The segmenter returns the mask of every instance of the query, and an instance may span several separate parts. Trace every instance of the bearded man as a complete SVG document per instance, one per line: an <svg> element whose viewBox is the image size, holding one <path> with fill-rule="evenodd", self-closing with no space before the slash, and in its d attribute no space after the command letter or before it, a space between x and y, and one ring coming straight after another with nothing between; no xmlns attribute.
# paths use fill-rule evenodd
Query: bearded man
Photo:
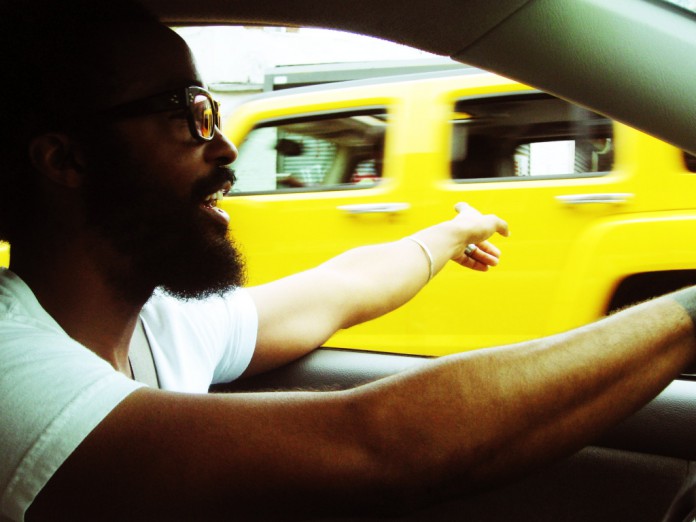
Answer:
<svg viewBox="0 0 696 522"><path fill-rule="evenodd" d="M215 203L234 183L229 168L238 152L219 130L219 107L203 84L187 47L177 35L130 1L0 2L3 125L0 134L0 238L12 242L11 269L0 272L0 508L3 519L186 520L225 516L264 520L431 501L441 492L490 483L575 450L652 398L694 358L695 290L689 289L625 311L589 327L547 339L438 359L406 373L346 391L207 395L209 385L275 368L312 351L338 330L385 314L411 299L449 260L479 271L498 264L499 250L487 240L495 233L507 235L506 222L461 204L455 217L395 242L354 249L305 272L260 287L243 288L243 263L227 235L228 217ZM158 385L144 386L130 364L132 338L141 326L153 356Z"/></svg>

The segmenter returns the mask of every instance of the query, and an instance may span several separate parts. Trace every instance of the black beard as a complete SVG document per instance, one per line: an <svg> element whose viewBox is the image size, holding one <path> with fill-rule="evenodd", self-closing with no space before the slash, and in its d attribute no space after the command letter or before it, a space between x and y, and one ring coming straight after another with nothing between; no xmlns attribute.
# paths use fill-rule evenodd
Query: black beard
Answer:
<svg viewBox="0 0 696 522"><path fill-rule="evenodd" d="M207 217L199 206L204 196L213 192L233 175L227 167L220 167L194 185L190 199L183 201L166 185L159 185L129 160L123 149L114 154L114 148L122 148L111 141L109 154L95 154L90 159L90 167L85 174L84 202L88 226L92 227L99 236L106 239L117 255L106 260L104 267L107 276L125 299L137 302L145 301L156 287L161 287L168 293L181 299L196 299L223 293L244 283L245 273L243 260L228 237L226 226Z"/></svg>

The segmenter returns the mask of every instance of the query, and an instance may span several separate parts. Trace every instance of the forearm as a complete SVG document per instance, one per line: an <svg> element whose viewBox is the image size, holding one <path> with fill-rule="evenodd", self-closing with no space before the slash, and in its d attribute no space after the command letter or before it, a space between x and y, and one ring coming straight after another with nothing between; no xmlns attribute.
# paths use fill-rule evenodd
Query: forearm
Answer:
<svg viewBox="0 0 696 522"><path fill-rule="evenodd" d="M259 325L256 355L247 374L252 374L282 365L301 356L320 345L337 331L383 315L399 307L410 299L428 282L430 262L420 246L411 240L404 240L352 249L311 270L265 285L249 289L259 311ZM439 270L446 261L444 248L434 248L434 270ZM427 236L441 235L435 230Z"/></svg>
<svg viewBox="0 0 696 522"><path fill-rule="evenodd" d="M259 312L259 325L255 356L246 374L251 375L283 365L304 355L322 344L337 331L383 315L401 306L415 295L428 282L429 262L418 243L406 240L355 248L344 253L313 269L250 290Z"/></svg>
<svg viewBox="0 0 696 522"><path fill-rule="evenodd" d="M448 223L442 223L413 235L427 249L427 253L419 243L406 238L394 242L356 248L332 259L318 267L317 271L325 271L327 278L339 285L339 291L344 297L336 305L344 314L340 328L346 328L379 317L403 305L415 296L430 281L430 274L436 275L452 257L457 244L454 235L447 229Z"/></svg>
<svg viewBox="0 0 696 522"><path fill-rule="evenodd" d="M416 232L398 241L353 249L326 262L316 270L326 272L326 278L338 286L338 295L341 300L336 302L336 308L344 315L341 329L384 315L411 300L451 259L460 260L468 244L482 242L496 229L489 230L484 235L476 228L468 229L453 219ZM486 264L470 259L470 267L481 270L497 264L498 249L486 242L496 255L490 255L482 250L476 255L481 259L485 258Z"/></svg>
<svg viewBox="0 0 696 522"><path fill-rule="evenodd" d="M473 352L439 360L429 368L376 383L356 392L368 395L370 425L375 427L373 440L380 445L374 452L392 456L396 460L384 466L393 466L412 478L431 485L442 480L442 487L455 481L463 486L497 481L578 449L591 441L603 430L629 415L656 395L693 359L696 348L692 323L682 307L669 297L627 311L587 327L564 334L509 347ZM404 446L404 436L412 442Z"/></svg>
<svg viewBox="0 0 696 522"><path fill-rule="evenodd" d="M429 227L399 241L353 249L338 256L313 269L263 285L249 289L259 311L259 323L256 353L246 374L251 374L277 367L305 354L320 345L338 330L375 318L394 310L408 301L428 282L431 273L435 274L451 259L469 268L482 271L497 263L499 250L486 240L496 233L507 235L507 224L496 216L482 214L465 204L458 204L458 213L452 220ZM472 256L463 254L469 242L480 246Z"/></svg>

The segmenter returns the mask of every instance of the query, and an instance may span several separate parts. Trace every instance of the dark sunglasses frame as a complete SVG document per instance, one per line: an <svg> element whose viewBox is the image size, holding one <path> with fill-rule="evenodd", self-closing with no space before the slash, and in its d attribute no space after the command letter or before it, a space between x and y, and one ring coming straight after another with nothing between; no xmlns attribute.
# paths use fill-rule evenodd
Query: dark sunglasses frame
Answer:
<svg viewBox="0 0 696 522"><path fill-rule="evenodd" d="M178 89L157 94L115 106L100 112L101 116L115 120L123 118L135 117L175 110L186 109L187 119L191 134L194 139L205 142L210 141L215 137L216 129L219 129L221 121L219 109L220 105L212 96L210 92L200 86L190 86L185 88ZM198 95L204 96L210 101L212 109L213 127L209 137L204 136L199 132L194 111L194 101Z"/></svg>

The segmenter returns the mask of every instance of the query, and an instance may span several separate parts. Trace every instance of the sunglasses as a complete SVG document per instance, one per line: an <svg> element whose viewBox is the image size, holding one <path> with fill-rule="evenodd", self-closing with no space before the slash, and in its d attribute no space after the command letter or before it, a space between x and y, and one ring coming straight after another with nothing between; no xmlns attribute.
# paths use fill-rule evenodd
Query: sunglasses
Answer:
<svg viewBox="0 0 696 522"><path fill-rule="evenodd" d="M219 104L206 89L196 86L192 86L184 88L157 94L151 96L112 107L101 112L102 116L113 119L117 119L142 116L169 111L185 109L190 132L193 138L199 141L206 142L212 140L215 135L215 129L220 127Z"/></svg>

